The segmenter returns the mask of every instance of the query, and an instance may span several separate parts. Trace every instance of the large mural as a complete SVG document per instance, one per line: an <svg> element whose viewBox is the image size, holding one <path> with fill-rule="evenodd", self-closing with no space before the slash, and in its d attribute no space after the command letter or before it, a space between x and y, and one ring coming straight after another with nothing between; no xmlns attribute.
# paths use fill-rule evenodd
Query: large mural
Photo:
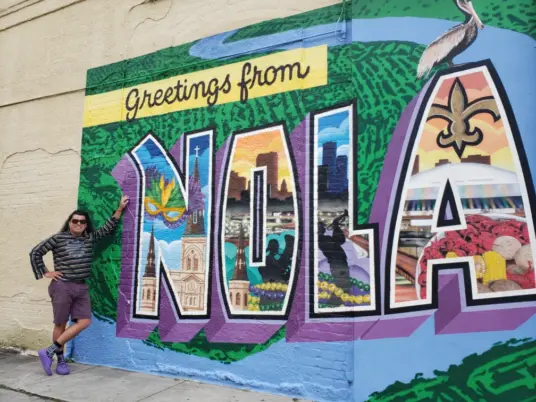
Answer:
<svg viewBox="0 0 536 402"><path fill-rule="evenodd" d="M426 0L377 5L355 0L283 19L266 22L88 71L83 128L80 204L103 222L119 192L130 196L131 202L116 236L98 247L90 289L96 321L74 344L74 357L83 361L219 382L317 400L524 400L532 395L536 318L534 183L536 141L533 136L536 80L529 55L534 55L536 37L529 0L507 4L498 0ZM110 337L109 354L95 354L91 336Z"/></svg>

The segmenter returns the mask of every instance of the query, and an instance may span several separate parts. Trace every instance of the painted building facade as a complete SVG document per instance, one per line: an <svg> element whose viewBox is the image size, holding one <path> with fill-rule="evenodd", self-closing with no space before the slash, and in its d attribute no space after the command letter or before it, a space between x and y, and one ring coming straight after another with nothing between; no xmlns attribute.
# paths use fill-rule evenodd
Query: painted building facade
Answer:
<svg viewBox="0 0 536 402"><path fill-rule="evenodd" d="M79 200L101 223L107 216L98 206L105 197L127 194L132 200L113 243L95 258L100 268L90 283L96 320L74 343L74 357L80 361L222 383L317 400L352 401L441 400L524 400L533 394L536 321L534 186L536 140L532 136L536 95L533 60L536 38L529 0L507 4L498 0L408 1L380 4L350 0L289 17L260 23L88 70L84 103ZM109 353L97 353L93 336L110 338Z"/></svg>

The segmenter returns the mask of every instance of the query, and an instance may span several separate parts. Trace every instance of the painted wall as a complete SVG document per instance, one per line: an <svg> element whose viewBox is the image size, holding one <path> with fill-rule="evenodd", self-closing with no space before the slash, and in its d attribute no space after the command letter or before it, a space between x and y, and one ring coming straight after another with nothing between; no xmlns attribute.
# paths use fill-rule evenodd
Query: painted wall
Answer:
<svg viewBox="0 0 536 402"><path fill-rule="evenodd" d="M116 235L99 245L91 287L95 322L74 344L74 357L80 361L217 382L320 400L427 400L431 399L524 400L534 388L536 310L533 257L536 247L534 220L534 139L531 135L536 94L532 63L536 36L530 18L530 2L475 1L474 8L463 2L404 2L383 7L355 0L280 20L266 22L88 71L83 122L79 201L101 224L111 212L121 190L133 199ZM473 17L446 38L433 41L463 20L462 8ZM461 43L455 67L447 64L448 47ZM469 48L461 39L479 32Z"/></svg>
<svg viewBox="0 0 536 402"><path fill-rule="evenodd" d="M28 252L40 241L56 232L77 204L81 145L81 124L84 106L86 75L88 69L149 53L165 47L187 42L268 19L287 16L336 3L338 0L297 0L290 3L275 0L260 2L253 0L236 1L214 0L201 4L196 0L163 0L141 4L142 0L123 0L110 9L108 0L41 0L37 1L5 0L0 2L0 120L2 131L0 137L0 221L4 229L0 238L0 297L0 345L36 350L50 342L52 329L52 312L46 281L34 281L28 261Z"/></svg>

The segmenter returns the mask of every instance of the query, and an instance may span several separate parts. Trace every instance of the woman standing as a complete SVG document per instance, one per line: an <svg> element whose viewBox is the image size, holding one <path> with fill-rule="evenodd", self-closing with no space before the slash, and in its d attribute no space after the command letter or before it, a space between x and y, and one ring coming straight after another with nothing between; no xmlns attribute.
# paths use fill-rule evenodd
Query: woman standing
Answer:
<svg viewBox="0 0 536 402"><path fill-rule="evenodd" d="M108 219L102 227L94 232L88 213L83 211L77 210L70 215L60 232L43 241L30 252L31 265L36 279L44 277L51 279L48 291L52 302L54 319L53 342L48 348L44 348L39 351L41 363L47 375L52 375L51 368L55 354L57 358L56 373L60 375L69 375L69 369L63 355L63 346L91 324L91 305L86 282L90 275L93 256L93 246L100 239L112 233L120 219L123 211L128 204L128 196L123 196L113 216ZM49 250L53 252L54 271L49 271L43 261L43 257ZM65 328L70 316L74 324L67 329Z"/></svg>

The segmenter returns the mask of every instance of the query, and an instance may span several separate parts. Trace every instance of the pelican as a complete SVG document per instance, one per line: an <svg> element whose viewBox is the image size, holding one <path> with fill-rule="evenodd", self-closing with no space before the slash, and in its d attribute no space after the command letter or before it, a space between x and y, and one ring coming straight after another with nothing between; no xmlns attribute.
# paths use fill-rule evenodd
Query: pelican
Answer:
<svg viewBox="0 0 536 402"><path fill-rule="evenodd" d="M434 66L446 61L451 68L454 65L452 59L464 51L476 40L478 33L478 28L483 29L484 25L478 16L470 0L454 0L459 10L465 15L465 19L464 23L457 25L435 40L425 49L421 57L417 70L417 78L421 78L428 74Z"/></svg>

